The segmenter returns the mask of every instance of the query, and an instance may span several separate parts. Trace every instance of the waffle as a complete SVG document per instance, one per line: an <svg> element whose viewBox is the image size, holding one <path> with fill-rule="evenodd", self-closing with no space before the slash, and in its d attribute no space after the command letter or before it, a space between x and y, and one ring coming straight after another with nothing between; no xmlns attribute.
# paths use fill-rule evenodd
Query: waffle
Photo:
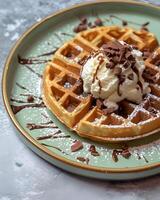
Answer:
<svg viewBox="0 0 160 200"><path fill-rule="evenodd" d="M56 116L59 120L72 130L73 130L82 137L86 137L98 141L113 141L130 140L151 134L160 128L160 89L159 85L160 81L160 69L155 64L160 56L160 48L157 49L158 43L154 35L146 31L136 31L130 28L123 28L115 26L110 26L106 27L98 27L78 33L74 38L60 47L54 55L52 61L48 63L44 70L43 79L43 98L46 105ZM80 79L80 72L85 59L93 50L97 50L105 43L114 40L122 40L128 43L135 46L140 50L148 49L151 53L152 52L150 57L146 59L146 69L144 73L144 78L149 82L151 89L151 93L147 95L139 105L134 104L125 100L120 103L120 109L113 113L105 115L103 113L94 103L93 98L89 95L87 96L83 94L83 88Z"/></svg>

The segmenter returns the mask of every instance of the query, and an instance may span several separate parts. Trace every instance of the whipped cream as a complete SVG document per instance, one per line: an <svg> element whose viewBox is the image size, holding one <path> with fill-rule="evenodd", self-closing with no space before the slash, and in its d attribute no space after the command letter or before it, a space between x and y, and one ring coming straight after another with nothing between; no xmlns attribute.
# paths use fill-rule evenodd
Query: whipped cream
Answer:
<svg viewBox="0 0 160 200"><path fill-rule="evenodd" d="M150 89L148 83L143 80L142 74L145 68L145 67L141 51L135 49L131 46L122 41L118 44L124 45L130 48L131 55L134 60L134 69L131 65L129 57L128 60L127 67L125 67L123 63L117 62L114 67L109 67L111 58L107 56L103 49L100 49L94 52L88 59L84 65L81 73L81 77L83 81L83 89L85 93L89 93L93 95L93 97L98 98L105 100L104 103L108 107L117 106L117 103L125 99L133 102L138 104L142 101L143 95L149 93ZM119 74L117 76L117 67Z"/></svg>

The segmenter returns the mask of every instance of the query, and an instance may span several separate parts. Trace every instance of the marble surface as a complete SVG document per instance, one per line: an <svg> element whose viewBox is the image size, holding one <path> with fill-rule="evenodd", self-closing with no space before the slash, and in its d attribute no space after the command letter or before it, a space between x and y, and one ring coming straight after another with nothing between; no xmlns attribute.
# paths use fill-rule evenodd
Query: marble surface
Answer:
<svg viewBox="0 0 160 200"><path fill-rule="evenodd" d="M0 92L0 137L1 135L0 144L0 200L48 200L52 199L59 200L68 199L73 200L78 199L106 200L110 199L115 200L119 199L124 200L159 200L160 180L160 175L155 176L144 180L124 182L113 182L93 180L69 174L49 164L37 156L22 143L16 135L16 133L5 111L2 101L2 96ZM0 0L0 79L1 77L4 63L9 50L20 35L31 25L42 18L57 10L82 1L83 0L62 0L56 1L44 0L13 0ZM152 0L156 5L160 4L159 0Z"/></svg>

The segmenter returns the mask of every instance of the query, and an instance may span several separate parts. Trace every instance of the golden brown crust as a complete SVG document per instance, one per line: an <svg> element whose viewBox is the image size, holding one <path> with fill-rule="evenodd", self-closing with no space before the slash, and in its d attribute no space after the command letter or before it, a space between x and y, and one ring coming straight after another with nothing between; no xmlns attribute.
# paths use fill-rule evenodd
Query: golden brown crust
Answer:
<svg viewBox="0 0 160 200"><path fill-rule="evenodd" d="M160 90L159 86L160 80L159 76L160 72L158 67L156 66L157 56L160 56L160 50L158 49L145 61L146 65L146 71L145 78L149 81L152 91L150 95L139 105L137 105L124 101L122 106L124 112L116 114L115 113L105 116L103 114L96 106L92 108L92 100L90 96L85 97L82 93L82 89L80 83L78 82L81 68L81 63L86 56L89 55L92 50L96 50L106 42L114 40L123 40L129 43L137 46L141 50L148 48L152 51L157 48L158 43L154 35L151 33L144 31L138 31L128 28L122 28L115 26L110 26L106 27L99 27L78 33L71 41L67 42L61 47L58 50L53 57L52 62L48 63L45 69L43 79L43 99L47 106L57 117L60 121L83 137L86 137L98 141L114 141L117 137L116 141L124 139L124 140L133 139L146 134L160 128ZM154 73L151 77L150 74Z"/></svg>

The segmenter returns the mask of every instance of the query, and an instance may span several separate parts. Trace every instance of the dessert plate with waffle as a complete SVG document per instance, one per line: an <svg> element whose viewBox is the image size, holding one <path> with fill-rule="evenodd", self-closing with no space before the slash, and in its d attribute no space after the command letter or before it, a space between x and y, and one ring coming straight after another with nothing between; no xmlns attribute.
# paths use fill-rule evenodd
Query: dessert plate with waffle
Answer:
<svg viewBox="0 0 160 200"><path fill-rule="evenodd" d="M111 180L121 180L136 179L153 175L160 172L160 60L160 30L159 26L160 12L158 7L132 1L98 1L77 5L49 16L31 27L17 42L11 51L7 59L4 70L2 83L4 103L7 111L16 128L20 130L18 134L27 145L36 153L44 159L66 171L88 177Z"/></svg>

